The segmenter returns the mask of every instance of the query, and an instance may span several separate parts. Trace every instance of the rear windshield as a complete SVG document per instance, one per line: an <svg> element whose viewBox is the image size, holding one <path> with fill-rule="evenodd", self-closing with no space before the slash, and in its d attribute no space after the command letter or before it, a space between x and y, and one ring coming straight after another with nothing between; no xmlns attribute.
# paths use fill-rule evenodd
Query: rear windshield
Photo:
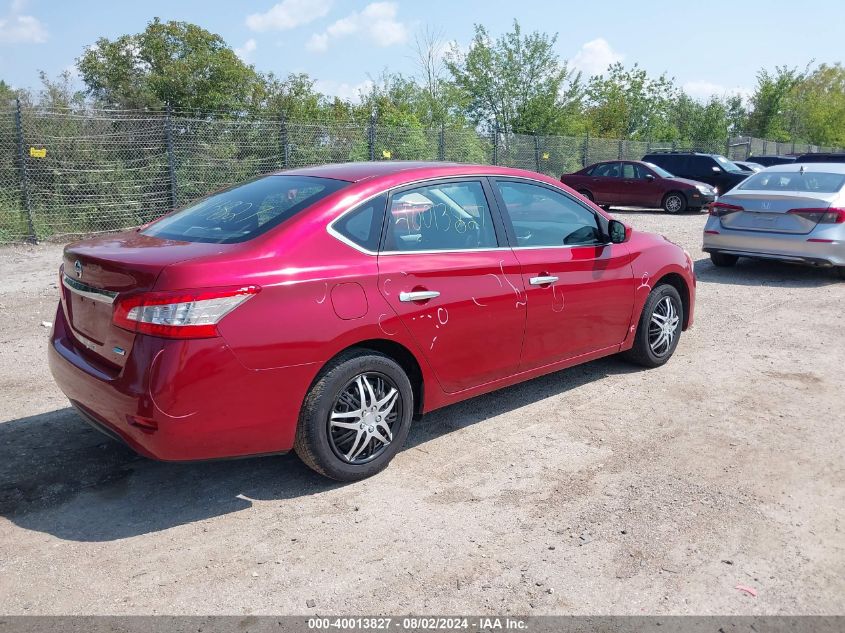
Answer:
<svg viewBox="0 0 845 633"><path fill-rule="evenodd" d="M349 184L343 181L307 176L280 175L263 177L212 195L194 204L163 218L143 230L143 234L160 238L192 242L233 243L246 241L262 234L322 199Z"/></svg>
<svg viewBox="0 0 845 633"><path fill-rule="evenodd" d="M825 193L834 193L840 191L845 183L845 174L804 171L779 172L775 171L763 171L751 176L739 185L738 189L749 190L790 191Z"/></svg>

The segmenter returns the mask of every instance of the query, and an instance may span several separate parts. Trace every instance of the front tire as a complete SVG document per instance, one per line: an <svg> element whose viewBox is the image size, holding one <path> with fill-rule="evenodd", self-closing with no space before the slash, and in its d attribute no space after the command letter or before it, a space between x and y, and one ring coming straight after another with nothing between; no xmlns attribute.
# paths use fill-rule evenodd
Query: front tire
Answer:
<svg viewBox="0 0 845 633"><path fill-rule="evenodd" d="M836 273L839 278L845 280L845 267L836 267Z"/></svg>
<svg viewBox="0 0 845 633"><path fill-rule="evenodd" d="M294 447L295 452L306 465L322 475L340 481L355 481L369 477L384 469L403 445L409 431L414 408L413 393L409 378L401 367L389 357L374 351L359 349L344 353L326 366L310 389L301 409Z"/></svg>
<svg viewBox="0 0 845 633"><path fill-rule="evenodd" d="M721 267L732 267L738 262L738 256L717 252L710 252L710 259L714 266Z"/></svg>
<svg viewBox="0 0 845 633"><path fill-rule="evenodd" d="M678 292L672 285L662 284L652 290L643 308L638 324L633 347L624 353L625 358L634 363L650 368L658 367L666 363L673 354L680 338L684 316L682 302Z"/></svg>
<svg viewBox="0 0 845 633"><path fill-rule="evenodd" d="M664 197L662 206L665 212L672 214L676 214L683 213L687 208L687 201L685 196L679 192L670 192Z"/></svg>

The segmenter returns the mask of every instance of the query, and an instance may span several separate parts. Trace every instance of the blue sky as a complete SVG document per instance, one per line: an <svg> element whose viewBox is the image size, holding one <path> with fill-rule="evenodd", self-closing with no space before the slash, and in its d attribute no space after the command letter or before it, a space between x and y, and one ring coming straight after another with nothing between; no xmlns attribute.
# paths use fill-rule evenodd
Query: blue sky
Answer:
<svg viewBox="0 0 845 633"><path fill-rule="evenodd" d="M152 18L190 21L220 35L259 71L276 73L307 72L319 80L318 87L325 92L349 98L385 68L411 74L415 70L411 46L415 33L427 25L441 30L445 39L464 45L471 39L473 22L482 22L495 35L507 30L515 16L526 29L558 33L558 54L589 74L603 69L610 61L637 62L652 73L668 72L694 96L751 90L759 67L803 66L812 59L822 62L842 61L845 3L840 0L816 0L811 3L779 0L706 1L582 2L575 4L529 0L502 2L475 0L394 0L380 3L354 0L268 0L237 3L191 0L102 1L98 0L0 0L0 77L15 87L38 87L38 69L54 76L73 65L75 58L100 36L112 37L141 31Z"/></svg>

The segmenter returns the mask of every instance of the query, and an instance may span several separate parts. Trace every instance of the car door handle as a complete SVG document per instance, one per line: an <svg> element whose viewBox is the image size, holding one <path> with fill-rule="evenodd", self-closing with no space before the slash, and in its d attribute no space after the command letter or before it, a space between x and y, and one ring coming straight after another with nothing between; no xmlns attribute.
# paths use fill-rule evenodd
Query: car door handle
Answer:
<svg viewBox="0 0 845 633"><path fill-rule="evenodd" d="M440 296L440 292L436 291L423 291L403 292L405 291L399 293L399 300L402 302L426 301Z"/></svg>
<svg viewBox="0 0 845 633"><path fill-rule="evenodd" d="M535 286L546 285L551 284L558 281L559 277L555 276L539 276L530 278L530 284Z"/></svg>

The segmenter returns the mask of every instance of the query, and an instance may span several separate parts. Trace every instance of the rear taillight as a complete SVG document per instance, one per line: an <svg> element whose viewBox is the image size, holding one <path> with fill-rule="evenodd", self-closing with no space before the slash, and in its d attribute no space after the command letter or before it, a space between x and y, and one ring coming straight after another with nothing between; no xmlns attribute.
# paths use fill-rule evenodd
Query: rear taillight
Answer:
<svg viewBox="0 0 845 633"><path fill-rule="evenodd" d="M728 214L745 210L740 206L725 203L716 201L710 204L709 207L709 215L716 217L721 217Z"/></svg>
<svg viewBox="0 0 845 633"><path fill-rule="evenodd" d="M815 208L793 209L788 211L789 214L796 215L811 221L814 221L820 224L838 224L845 223L845 209L841 208L834 208Z"/></svg>
<svg viewBox="0 0 845 633"><path fill-rule="evenodd" d="M140 333L167 338L208 338L218 336L217 325L223 317L261 290L259 286L240 286L242 287L218 288L164 292L154 292L130 295L117 301L113 312L113 322L118 327Z"/></svg>

